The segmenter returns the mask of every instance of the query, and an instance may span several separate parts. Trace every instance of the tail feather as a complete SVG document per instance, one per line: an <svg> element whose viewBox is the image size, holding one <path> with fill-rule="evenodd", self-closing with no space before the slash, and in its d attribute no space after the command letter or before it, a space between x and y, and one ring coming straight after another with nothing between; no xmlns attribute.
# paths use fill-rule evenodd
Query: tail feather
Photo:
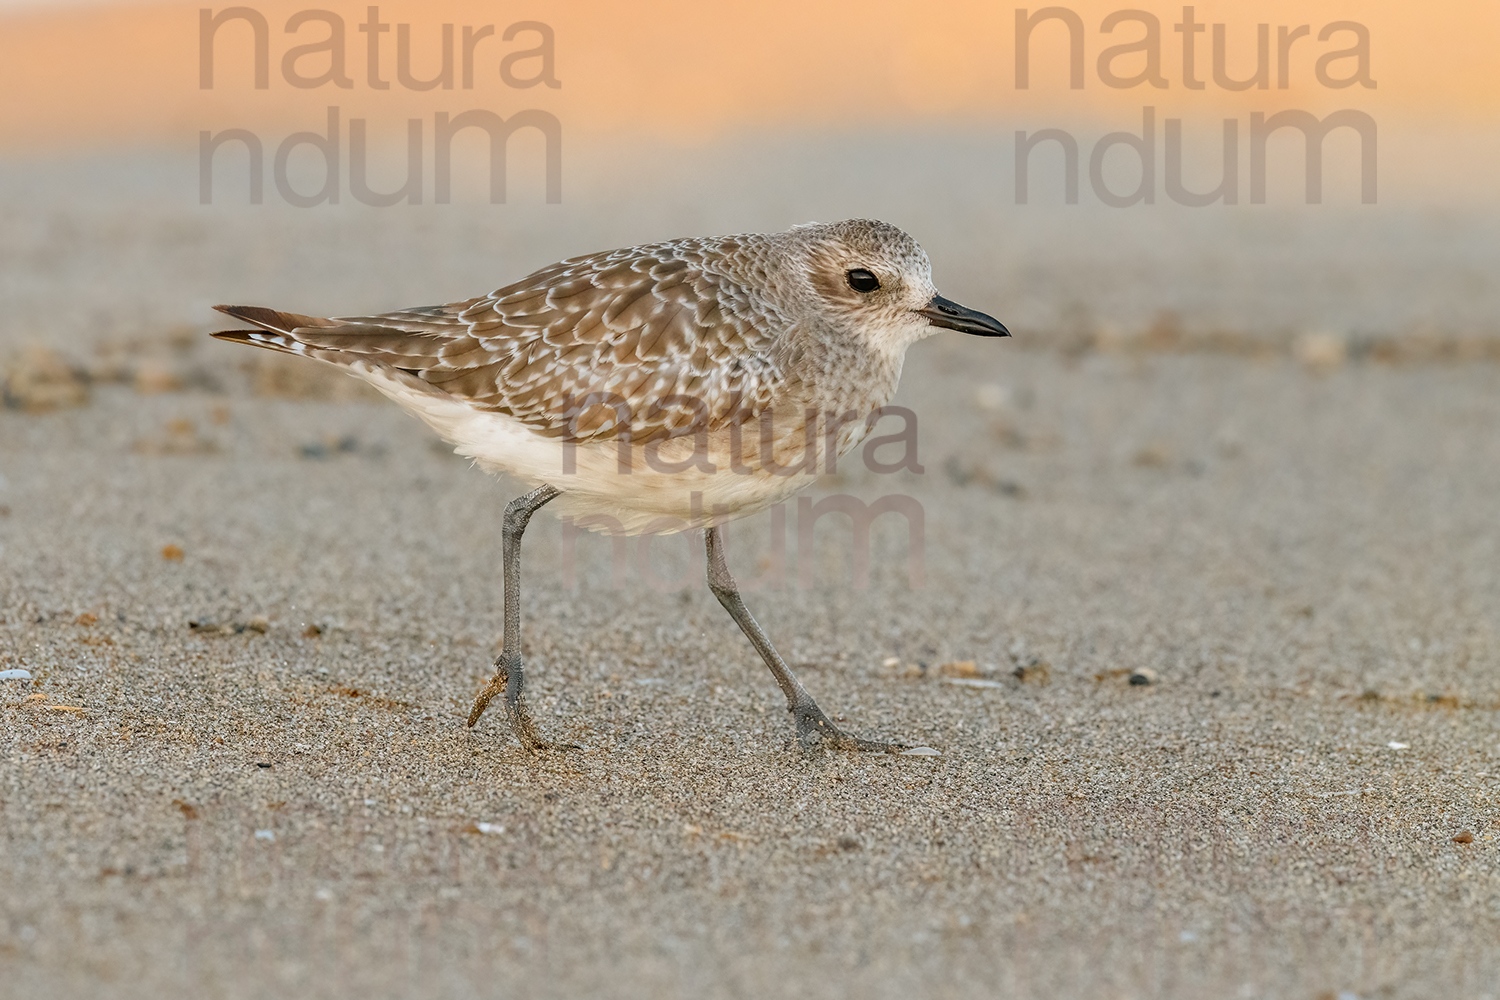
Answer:
<svg viewBox="0 0 1500 1000"><path fill-rule="evenodd" d="M222 340L301 355L307 354L306 347L297 340L295 331L300 328L322 328L338 325L330 320L256 306L215 305L216 310L260 328L256 330L234 330L215 332L211 336Z"/></svg>
<svg viewBox="0 0 1500 1000"><path fill-rule="evenodd" d="M386 359L348 351L327 343L329 334L312 338L326 343L309 343L305 341L316 330L348 331L345 322L253 306L217 305L216 310L260 328L219 331L211 334L216 339L263 348L329 363L344 369L347 373L364 378L389 395L388 383L395 382L419 394L434 394L440 391L419 377L419 373L386 363Z"/></svg>
<svg viewBox="0 0 1500 1000"><path fill-rule="evenodd" d="M261 347L273 350L300 355L304 353L301 347L290 335L262 330L229 330L210 333L212 337L229 342Z"/></svg>
<svg viewBox="0 0 1500 1000"><path fill-rule="evenodd" d="M314 317L257 306L215 305L215 310L273 332L285 334L290 334L298 328L324 328L339 325L329 319Z"/></svg>

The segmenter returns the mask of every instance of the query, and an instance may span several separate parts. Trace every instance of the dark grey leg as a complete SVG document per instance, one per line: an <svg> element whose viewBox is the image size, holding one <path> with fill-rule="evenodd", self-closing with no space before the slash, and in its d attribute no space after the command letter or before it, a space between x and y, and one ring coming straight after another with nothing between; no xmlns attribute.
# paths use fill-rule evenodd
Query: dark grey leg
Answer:
<svg viewBox="0 0 1500 1000"><path fill-rule="evenodd" d="M787 699L789 709L795 720L799 740L803 747L827 746L833 749L899 753L906 745L865 740L844 733L831 722L795 676L776 650L767 635L746 607L724 560L721 530L718 526L705 530L708 583L712 591L762 657Z"/></svg>
<svg viewBox="0 0 1500 1000"><path fill-rule="evenodd" d="M477 698L466 723L472 729L495 696L503 693L505 712L516 737L527 750L574 748L573 744L555 744L542 739L526 706L523 695L524 667L521 651L520 624L520 545L523 533L533 513L562 492L550 486L543 486L507 504L504 522L503 550L504 602L504 627L503 650L495 663L497 673Z"/></svg>

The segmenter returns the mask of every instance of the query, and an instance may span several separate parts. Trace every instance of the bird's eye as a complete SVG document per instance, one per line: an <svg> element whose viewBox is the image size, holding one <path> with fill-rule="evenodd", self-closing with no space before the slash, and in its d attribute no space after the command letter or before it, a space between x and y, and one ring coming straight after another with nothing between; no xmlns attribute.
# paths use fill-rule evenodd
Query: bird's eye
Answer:
<svg viewBox="0 0 1500 1000"><path fill-rule="evenodd" d="M880 288L880 283L877 277L870 271L866 269L852 269L847 272L847 282L852 289L862 293L872 292Z"/></svg>

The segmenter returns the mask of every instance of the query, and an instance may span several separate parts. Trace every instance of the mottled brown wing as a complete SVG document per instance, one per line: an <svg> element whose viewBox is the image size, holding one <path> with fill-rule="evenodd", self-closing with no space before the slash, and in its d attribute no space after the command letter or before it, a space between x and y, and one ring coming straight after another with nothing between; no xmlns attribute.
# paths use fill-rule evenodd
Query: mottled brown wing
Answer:
<svg viewBox="0 0 1500 1000"><path fill-rule="evenodd" d="M783 376L775 357L776 336L790 321L713 267L714 258L733 248L722 241L685 240L609 252L560 262L483 297L462 302L367 317L340 317L288 331L307 352L331 351L401 370L478 408L509 414L542 434L586 440L623 435L634 441L648 441L717 427L761 413Z"/></svg>

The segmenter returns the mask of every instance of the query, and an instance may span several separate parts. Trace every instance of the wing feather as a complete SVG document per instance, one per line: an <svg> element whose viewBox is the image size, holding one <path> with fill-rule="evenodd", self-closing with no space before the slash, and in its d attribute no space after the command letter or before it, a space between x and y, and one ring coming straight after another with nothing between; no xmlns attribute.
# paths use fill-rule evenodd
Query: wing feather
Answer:
<svg viewBox="0 0 1500 1000"><path fill-rule="evenodd" d="M584 440L623 435L638 442L713 429L760 414L785 376L777 346L791 321L720 267L724 251L740 249L737 240L683 240L580 257L549 266L485 296L441 306L407 309L379 315L320 319L270 311L231 313L291 338L285 348L331 360L395 368L435 390L457 397L477 408L508 414L542 434ZM277 327L262 322L262 314L278 319Z"/></svg>

